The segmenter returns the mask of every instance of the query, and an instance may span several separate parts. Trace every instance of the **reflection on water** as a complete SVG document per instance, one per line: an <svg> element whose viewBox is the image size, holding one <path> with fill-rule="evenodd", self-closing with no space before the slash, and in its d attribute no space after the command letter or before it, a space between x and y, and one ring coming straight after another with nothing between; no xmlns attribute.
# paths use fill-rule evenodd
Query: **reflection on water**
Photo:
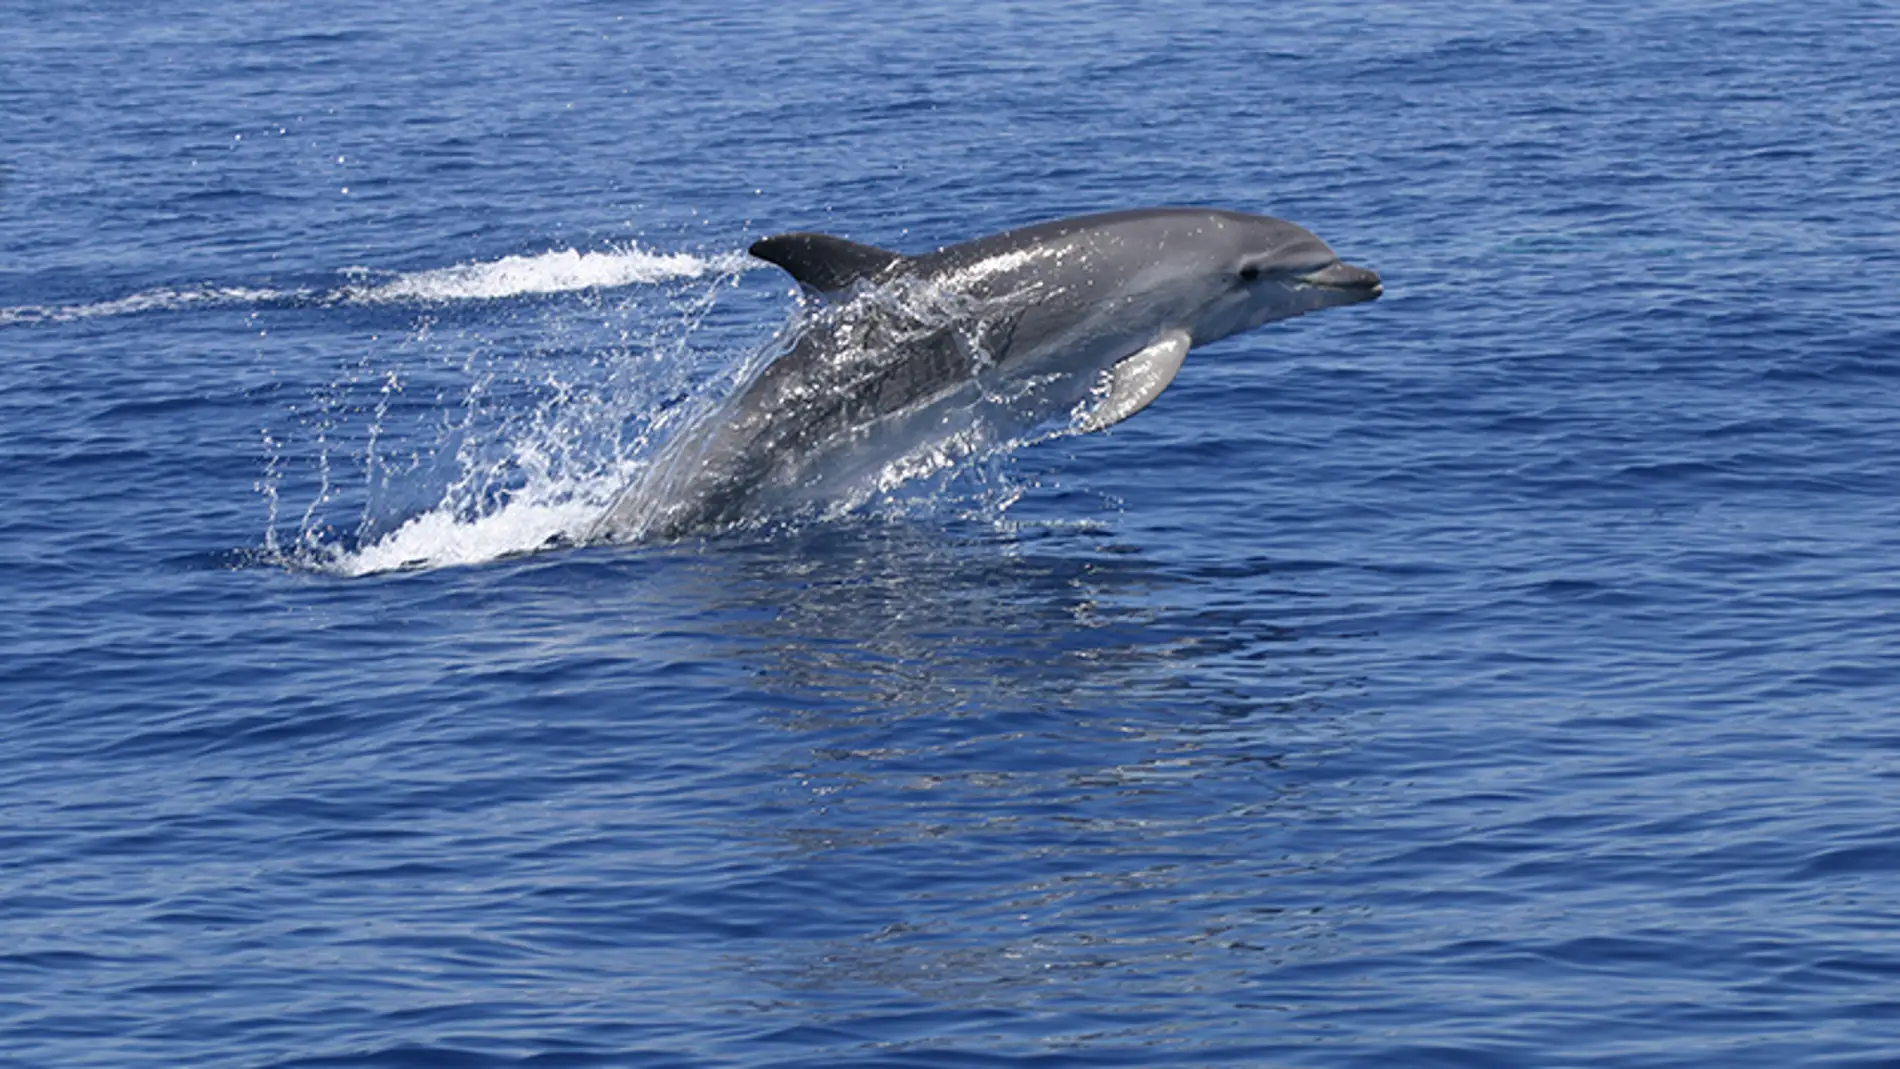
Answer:
<svg viewBox="0 0 1900 1069"><path fill-rule="evenodd" d="M1352 746L1350 686L1306 625L1273 623L1274 600L1249 592L1250 614L1211 603L1264 576L1228 576L1216 587L1165 568L1086 529L923 525L862 520L673 560L709 619L743 641L720 645L752 665L760 721L784 734L783 746L760 748L770 789L745 828L788 886L806 889L835 922L820 939L775 941L765 954L735 951L746 969L809 996L864 983L968 1006L1063 997L1073 977L1110 971L1130 990L1157 994L1242 981L1237 950L1296 956L1332 928L1324 906L1283 888L1281 878L1327 864L1302 838L1312 815L1309 768ZM1290 618L1310 611L1282 603Z"/></svg>

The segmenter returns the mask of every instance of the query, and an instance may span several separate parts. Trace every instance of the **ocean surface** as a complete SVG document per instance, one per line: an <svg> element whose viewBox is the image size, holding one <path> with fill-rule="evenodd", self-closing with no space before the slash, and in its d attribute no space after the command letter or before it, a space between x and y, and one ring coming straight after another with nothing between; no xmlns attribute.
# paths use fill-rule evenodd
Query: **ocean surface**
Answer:
<svg viewBox="0 0 1900 1069"><path fill-rule="evenodd" d="M0 1065L30 1067L1894 1066L1900 1063L1900 16L1889 3L924 3L174 4L4 2L0 22ZM1293 219L1386 279L1383 300L1281 323L1198 350L1161 400L1121 426L984 453L858 502L669 544L569 546L686 413L742 380L797 304L788 278L742 253L758 236L812 228L913 252L1071 213L1166 204L1221 206Z"/></svg>

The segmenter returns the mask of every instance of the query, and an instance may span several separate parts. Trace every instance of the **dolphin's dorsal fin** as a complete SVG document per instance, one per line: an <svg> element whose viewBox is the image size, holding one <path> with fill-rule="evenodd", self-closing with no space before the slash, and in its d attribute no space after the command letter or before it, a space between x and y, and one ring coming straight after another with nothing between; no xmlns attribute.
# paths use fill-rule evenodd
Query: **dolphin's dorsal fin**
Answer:
<svg viewBox="0 0 1900 1069"><path fill-rule="evenodd" d="M906 259L901 254L822 233L798 232L768 237L754 243L748 251L753 256L781 267L802 285L821 294L841 291L862 280L874 279Z"/></svg>
<svg viewBox="0 0 1900 1069"><path fill-rule="evenodd" d="M1184 331L1175 330L1167 333L1145 348L1117 363L1104 374L1104 391L1100 401L1080 424L1079 429L1085 433L1095 432L1125 420L1149 405L1166 389L1180 368L1191 346L1191 336Z"/></svg>

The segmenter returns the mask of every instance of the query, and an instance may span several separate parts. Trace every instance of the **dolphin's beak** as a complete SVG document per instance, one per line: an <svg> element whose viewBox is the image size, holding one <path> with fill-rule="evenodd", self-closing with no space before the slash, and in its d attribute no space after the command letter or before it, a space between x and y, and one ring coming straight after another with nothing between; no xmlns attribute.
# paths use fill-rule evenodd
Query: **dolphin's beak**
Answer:
<svg viewBox="0 0 1900 1069"><path fill-rule="evenodd" d="M1382 292L1381 276L1369 269L1336 261L1326 267L1298 278L1302 283L1351 292L1358 291L1361 300L1377 298Z"/></svg>

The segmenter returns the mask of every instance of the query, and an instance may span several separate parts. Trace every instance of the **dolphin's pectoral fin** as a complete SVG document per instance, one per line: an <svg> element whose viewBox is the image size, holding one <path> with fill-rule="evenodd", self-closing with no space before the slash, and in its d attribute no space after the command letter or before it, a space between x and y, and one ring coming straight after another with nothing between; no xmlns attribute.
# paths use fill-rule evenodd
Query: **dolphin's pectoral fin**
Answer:
<svg viewBox="0 0 1900 1069"><path fill-rule="evenodd" d="M781 267L802 285L820 293L830 293L846 289L856 282L877 277L905 259L901 254L821 233L798 232L772 236L754 243L748 250L751 255Z"/></svg>
<svg viewBox="0 0 1900 1069"><path fill-rule="evenodd" d="M1191 345L1191 339L1185 331L1172 331L1136 353L1118 362L1104 373L1105 395L1079 426L1085 434L1098 431L1125 420L1149 405L1166 389L1182 365Z"/></svg>

